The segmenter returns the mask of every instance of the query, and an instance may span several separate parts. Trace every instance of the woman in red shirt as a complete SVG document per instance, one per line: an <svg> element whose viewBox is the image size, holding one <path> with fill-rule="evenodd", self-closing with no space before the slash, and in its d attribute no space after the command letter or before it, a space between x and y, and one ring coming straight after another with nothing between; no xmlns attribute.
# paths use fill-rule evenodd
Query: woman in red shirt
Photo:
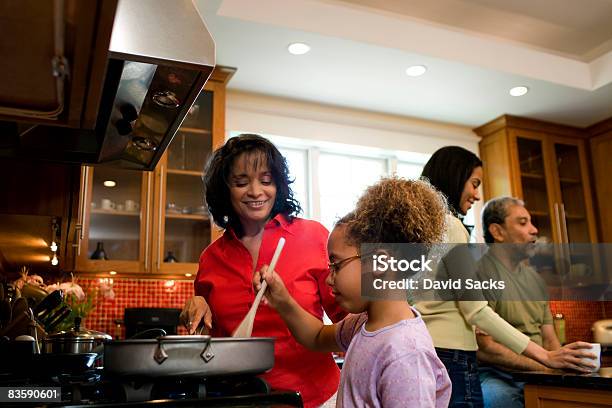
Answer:
<svg viewBox="0 0 612 408"><path fill-rule="evenodd" d="M206 201L215 223L225 230L223 236L207 247L200 257L198 274L195 280L195 296L187 301L181 317L192 334L202 323L213 336L230 336L247 313L255 297L252 281L254 272L270 262L279 238L284 237L286 241L282 254L275 269L283 278L291 294L305 309L321 320L324 310L333 321L338 321L346 315L335 302L330 287L324 283L329 273L327 264L328 258L326 247L328 232L320 223L295 217L301 210L291 191L286 160L271 142L257 135L244 134L230 139L225 145L215 151L207 166L205 174ZM339 371L330 354L309 351L294 340L282 319L271 307L261 304L257 313L252 336L275 337L275 364L273 369L262 376L274 388L300 391L306 408L320 406L336 393L339 382Z"/></svg>

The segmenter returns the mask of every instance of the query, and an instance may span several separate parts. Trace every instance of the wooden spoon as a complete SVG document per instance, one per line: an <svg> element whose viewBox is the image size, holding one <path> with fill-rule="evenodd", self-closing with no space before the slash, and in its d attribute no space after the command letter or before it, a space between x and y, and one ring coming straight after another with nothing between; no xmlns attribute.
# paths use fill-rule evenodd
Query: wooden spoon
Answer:
<svg viewBox="0 0 612 408"><path fill-rule="evenodd" d="M246 338L251 337L254 321L259 304L267 287L267 282L264 280L260 289L255 298L254 302L249 311L232 335L232 337L239 337ZM267 270L274 270L275 267L282 250L285 243L285 239L281 237L278 242L277 246L269 266Z"/></svg>

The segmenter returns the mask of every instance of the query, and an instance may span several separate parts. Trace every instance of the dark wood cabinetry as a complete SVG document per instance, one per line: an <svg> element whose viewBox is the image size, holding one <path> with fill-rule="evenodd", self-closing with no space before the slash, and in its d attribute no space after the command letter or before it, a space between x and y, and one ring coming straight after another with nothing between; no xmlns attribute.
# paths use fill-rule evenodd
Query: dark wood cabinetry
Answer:
<svg viewBox="0 0 612 408"><path fill-rule="evenodd" d="M599 219L599 231L602 242L612 243L612 181L610 178L612 174L612 118L591 126L588 130L591 136L589 140L591 157L591 161L590 165L592 172L593 180L595 188L596 206Z"/></svg>
<svg viewBox="0 0 612 408"><path fill-rule="evenodd" d="M8 273L13 272L23 265L30 266L35 271L65 268L69 247L67 240L73 206L73 198L78 195L80 166L42 162L4 159L0 157L0 172L2 180L0 195L0 268ZM52 222L57 222L58 229L55 234L58 239L59 249L57 253L59 264L52 267L50 260L53 253L49 248L53 234Z"/></svg>

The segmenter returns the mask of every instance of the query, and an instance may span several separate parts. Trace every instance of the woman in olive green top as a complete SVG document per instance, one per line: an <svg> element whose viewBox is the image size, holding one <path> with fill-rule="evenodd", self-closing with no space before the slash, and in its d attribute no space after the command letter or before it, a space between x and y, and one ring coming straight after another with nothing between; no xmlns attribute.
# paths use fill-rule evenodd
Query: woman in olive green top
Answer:
<svg viewBox="0 0 612 408"><path fill-rule="evenodd" d="M550 352L533 342L525 335L513 327L493 311L488 305L486 300L479 301L453 301L417 302L415 306L422 316L432 337L437 354L448 370L453 388L449 407L483 407L483 402L476 356L477 345L475 331L475 326L490 335L498 342L519 354L524 354L551 368L569 368L575 356L568 350L561 352ZM459 217L464 216L475 201L480 201L479 188L483 178L482 162L475 154L457 146L447 146L435 152L425 166L421 176L426 179L446 196L451 213L447 217L448 228L447 239L449 243L468 244L469 234Z"/></svg>

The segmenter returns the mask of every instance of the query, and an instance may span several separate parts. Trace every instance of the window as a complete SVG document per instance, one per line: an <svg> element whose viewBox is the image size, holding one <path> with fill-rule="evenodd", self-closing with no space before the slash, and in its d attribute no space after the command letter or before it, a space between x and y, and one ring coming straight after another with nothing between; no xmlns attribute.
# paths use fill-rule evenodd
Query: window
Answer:
<svg viewBox="0 0 612 408"><path fill-rule="evenodd" d="M301 205L303 212L303 216L306 218L310 218L309 194L308 181L308 151L304 149L286 148L287 147L278 146L282 155L286 158L290 173L290 179L295 181L291 185L295 197Z"/></svg>
<svg viewBox="0 0 612 408"><path fill-rule="evenodd" d="M407 162L401 161L397 162L396 174L400 177L411 179L418 179L423 171L424 164Z"/></svg>
<svg viewBox="0 0 612 408"><path fill-rule="evenodd" d="M348 154L328 153L321 152L319 156L318 167L319 196L320 204L320 222L330 230L338 219L354 209L357 200L369 185L376 183L379 179L387 174L387 160L379 158L373 158L354 156Z"/></svg>
<svg viewBox="0 0 612 408"><path fill-rule="evenodd" d="M357 200L369 185L373 184L386 175L396 174L402 177L414 179L419 177L425 162L429 159L429 155L409 152L400 152L357 146L317 142L286 137L266 135L279 149L287 160L291 178L295 179L293 190L302 207L304 217L316 220L331 229L336 221L354 208ZM232 136L239 134L239 132L232 132Z"/></svg>

